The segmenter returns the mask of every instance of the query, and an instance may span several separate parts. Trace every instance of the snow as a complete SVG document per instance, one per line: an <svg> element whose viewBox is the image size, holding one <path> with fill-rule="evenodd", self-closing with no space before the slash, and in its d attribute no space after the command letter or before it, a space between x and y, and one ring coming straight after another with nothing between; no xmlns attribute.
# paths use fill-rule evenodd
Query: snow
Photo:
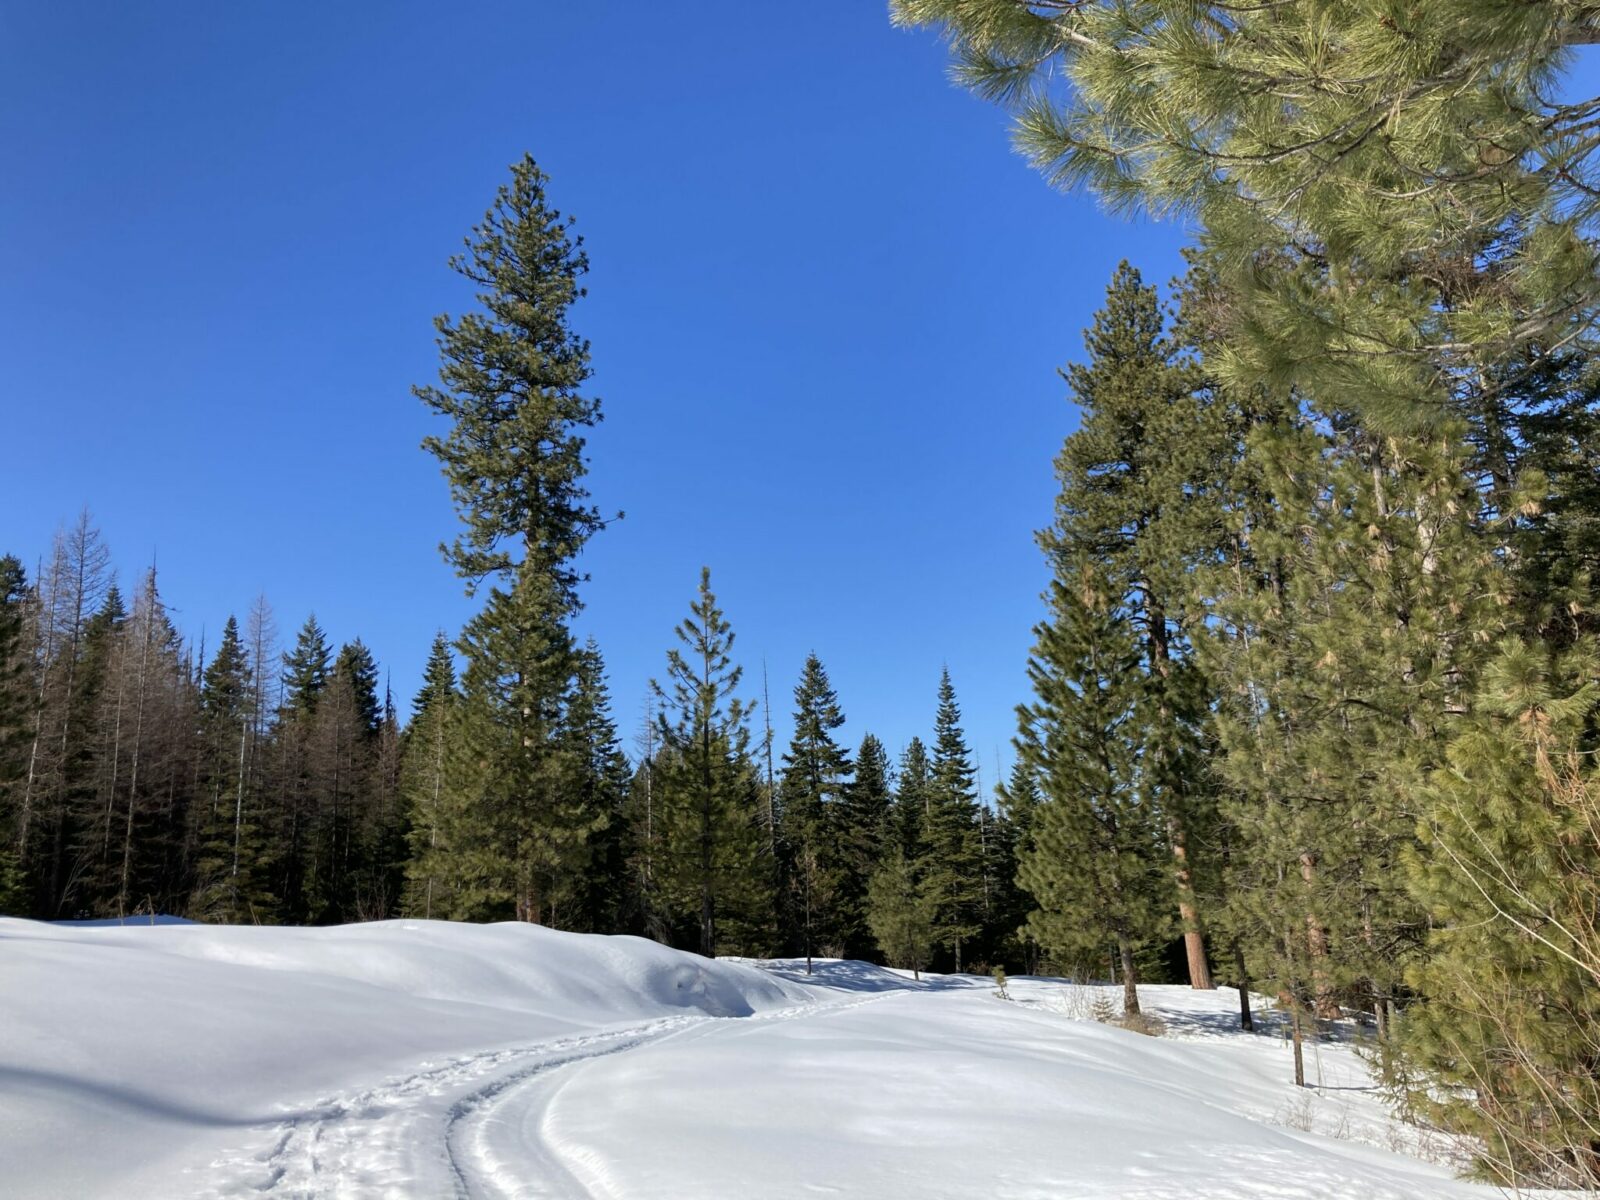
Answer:
<svg viewBox="0 0 1600 1200"><path fill-rule="evenodd" d="M402 921L314 930L158 924L60 926L0 919L0 1158L8 1197L340 1196L721 1197L1248 1197L1404 1200L1499 1195L1453 1179L1448 1151L1388 1117L1350 1045L1322 1045L1307 1064L1320 1089L1294 1089L1288 1050L1280 1036L1237 1032L1237 994L1152 986L1140 992L1167 1032L1151 1038L1091 1020L1095 996L1121 993L1057 980L1011 980L1012 1001L996 998L991 980L967 976L910 977L863 963L820 962L811 977L795 962L707 961L638 939L563 934L532 926Z"/></svg>

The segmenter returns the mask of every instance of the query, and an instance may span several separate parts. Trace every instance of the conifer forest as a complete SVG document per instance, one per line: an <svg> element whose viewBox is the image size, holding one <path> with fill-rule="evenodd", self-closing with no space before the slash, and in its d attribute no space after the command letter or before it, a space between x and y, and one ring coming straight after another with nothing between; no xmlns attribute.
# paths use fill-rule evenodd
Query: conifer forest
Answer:
<svg viewBox="0 0 1600 1200"><path fill-rule="evenodd" d="M590 252L533 154L514 161L450 266L474 300L437 317L438 373L397 399L432 414L425 443L449 490L417 553L436 540L474 615L433 639L421 681L393 682L364 642L333 640L315 618L245 594L219 633L187 628L155 565L128 570L90 512L66 516L52 544L0 546L0 913L44 922L168 915L216 925L329 926L402 918L633 935L708 958L860 960L914 973L1112 980L1128 1028L1140 1029L1142 984L1238 992L1236 1025L1251 1029L1267 996L1300 1085L1320 1047L1352 1034L1391 1113L1471 1147L1461 1171L1498 1186L1600 1189L1600 106L1572 86L1573 57L1600 43L1600 5L1583 0L1269 0L892 0L899 35L943 38L956 83L1005 113L1017 151L1047 186L1187 230L1186 270L1170 281L1123 260L1078 341L1063 331L1059 389L1077 422L1054 456L1055 503L1035 522L1042 604L1016 703L1007 775L982 782L953 674L930 646L922 734L895 745L864 729L819 654L770 666L745 656L712 562L683 564L681 623L664 631L643 717L614 710L603 640L574 632L590 579L580 554L621 516L590 479L590 434L602 417L583 320Z"/></svg>

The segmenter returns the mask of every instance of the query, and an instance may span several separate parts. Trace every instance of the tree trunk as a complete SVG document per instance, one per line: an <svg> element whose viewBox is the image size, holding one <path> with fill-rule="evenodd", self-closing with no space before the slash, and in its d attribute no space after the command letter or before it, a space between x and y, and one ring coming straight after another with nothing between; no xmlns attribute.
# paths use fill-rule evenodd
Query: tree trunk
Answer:
<svg viewBox="0 0 1600 1200"><path fill-rule="evenodd" d="M1314 912L1308 912L1306 918L1307 938L1315 1011L1318 1017L1324 1019L1336 1019L1342 1014L1327 972L1328 944L1325 928ZM1310 851L1301 853L1300 864L1302 877L1309 890L1314 886L1316 878L1316 858Z"/></svg>
<svg viewBox="0 0 1600 1200"><path fill-rule="evenodd" d="M1120 933L1117 938L1118 951L1120 960L1124 998L1124 1017L1141 1015L1141 1010L1137 990L1137 970L1134 960L1132 941L1125 935Z"/></svg>
<svg viewBox="0 0 1600 1200"><path fill-rule="evenodd" d="M1235 938L1232 945L1238 979L1238 985L1240 1009L1240 1026L1242 1030L1253 1031L1253 1017L1250 1000L1248 969L1239 939Z"/></svg>
<svg viewBox="0 0 1600 1200"><path fill-rule="evenodd" d="M1290 1006L1295 1085L1300 1088L1305 1086L1302 1028L1299 998L1291 994Z"/></svg>

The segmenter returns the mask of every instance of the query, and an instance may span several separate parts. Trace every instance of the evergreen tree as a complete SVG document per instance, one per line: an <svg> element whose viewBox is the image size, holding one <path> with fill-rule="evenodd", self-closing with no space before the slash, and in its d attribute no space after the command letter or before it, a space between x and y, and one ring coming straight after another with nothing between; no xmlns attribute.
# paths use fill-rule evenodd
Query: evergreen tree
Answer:
<svg viewBox="0 0 1600 1200"><path fill-rule="evenodd" d="M1054 569L1075 582L1083 555L1093 558L1142 643L1139 733L1142 789L1145 806L1162 817L1172 855L1173 903L1182 918L1191 984L1199 989L1212 986L1195 890L1191 839L1213 819L1214 798L1207 789L1199 752L1211 697L1195 666L1189 638L1205 610L1193 602L1190 573L1196 562L1205 562L1216 539L1217 507L1210 494L1224 436L1192 363L1185 361L1167 332L1156 292L1124 261L1107 289L1107 301L1084 336L1089 358L1063 372L1081 412L1079 428L1065 440L1054 465L1060 486L1054 522L1037 539Z"/></svg>
<svg viewBox="0 0 1600 1200"><path fill-rule="evenodd" d="M1033 974L1038 966L1038 943L1026 929L1026 920L1037 904L1033 895L1018 881L1022 862L1035 852L1034 831L1042 796L1034 773L1020 756L1014 763L1008 779L995 787L996 811L991 821L990 852L994 862L994 889L988 935L999 957L1022 963L1024 973Z"/></svg>
<svg viewBox="0 0 1600 1200"><path fill-rule="evenodd" d="M730 658L734 636L710 588L710 568L703 568L698 594L689 617L675 629L683 648L668 650L667 684L651 681L660 708L656 727L663 747L656 772L662 828L660 873L670 902L693 923L695 943L700 953L711 958L728 939L722 925L743 921L748 924L770 911L770 897L761 895L759 870L760 818L754 766L749 756L749 706L735 695L743 672Z"/></svg>
<svg viewBox="0 0 1600 1200"><path fill-rule="evenodd" d="M925 817L921 831L923 854L921 882L936 909L935 927L939 944L950 950L956 972L961 970L963 942L969 942L981 931L983 916L982 871L975 772L960 724L960 713L948 669L943 670L939 687L934 750L926 787Z"/></svg>
<svg viewBox="0 0 1600 1200"><path fill-rule="evenodd" d="M453 865L450 842L454 814L446 806L459 795L449 784L454 762L454 726L459 704L454 658L446 634L441 630L434 638L424 672L424 682L413 700L412 715L404 735L400 788L410 834L404 907L409 915L431 918L451 914L448 892Z"/></svg>
<svg viewBox="0 0 1600 1200"><path fill-rule="evenodd" d="M818 944L838 951L846 935L850 917L840 911L846 866L842 846L842 807L852 769L848 753L834 741L833 733L845 723L837 696L817 655L808 655L795 691L794 733L784 757L778 794L781 832L787 850L794 934L809 964Z"/></svg>
<svg viewBox="0 0 1600 1200"><path fill-rule="evenodd" d="M571 756L579 765L574 786L585 818L598 826L590 838L590 862L583 881L581 926L596 933L617 932L627 905L628 880L627 799L633 771L622 750L612 715L603 659L597 643L592 637L578 653L576 684L566 716L565 734L571 743Z"/></svg>
<svg viewBox="0 0 1600 1200"><path fill-rule="evenodd" d="M923 853L923 831L929 819L931 767L926 748L919 737L913 736L901 756L896 782L895 796L890 819L891 849L898 849L914 867L921 860Z"/></svg>
<svg viewBox="0 0 1600 1200"><path fill-rule="evenodd" d="M1092 968L1109 945L1115 949L1124 987L1124 1013L1138 1014L1138 955L1167 934L1168 894L1156 848L1161 844L1160 814L1147 803L1139 781L1140 657L1136 633L1116 602L1114 589L1104 574L1087 558L1080 560L1075 578L1062 571L1051 583L1049 618L1036 627L1036 643L1028 668L1036 699L1020 710L1019 752L1038 778L1043 799L1035 815L1031 850L1021 862L1021 882L1039 903L1029 920L1030 932L1057 960L1077 969Z"/></svg>
<svg viewBox="0 0 1600 1200"><path fill-rule="evenodd" d="M1596 717L1600 712L1600 650L1587 636L1558 653L1511 637L1485 671L1478 710L1450 739L1447 762L1430 772L1414 886L1431 914L1430 955L1416 966L1409 980L1429 998L1404 1022L1404 1044L1425 1075L1411 1080L1411 1102L1451 1131L1471 1138L1482 1172L1505 1189L1543 1183L1588 1190L1600 1176L1600 1145L1594 1124L1600 1098L1594 1051L1600 1043L1600 851L1600 773L1595 769Z"/></svg>
<svg viewBox="0 0 1600 1200"><path fill-rule="evenodd" d="M845 788L838 814L838 846L840 866L837 907L839 930L846 957L863 958L870 953L874 941L867 918L869 882L874 874L890 855L894 840L891 820L893 805L888 754L881 741L869 732L863 737L855 757L853 778Z"/></svg>
<svg viewBox="0 0 1600 1200"><path fill-rule="evenodd" d="M286 699L285 711L293 717L308 717L314 713L319 699L328 684L333 666L332 653L325 633L313 614L308 616L298 633L294 648L283 656L283 681Z"/></svg>
<svg viewBox="0 0 1600 1200"><path fill-rule="evenodd" d="M588 345L568 328L568 310L581 296L587 258L567 219L546 202L547 176L525 155L452 267L478 287L479 312L438 320L442 386L414 389L428 407L451 422L448 434L423 443L441 462L465 529L444 552L473 595L487 582L486 605L463 631L461 647L467 658L460 715L464 770L456 781L463 820L455 853L466 856L476 904L489 913L505 905L520 919L544 923L573 910L595 825L569 788L577 767L560 735L576 665L569 623L579 606L574 558L604 521L587 499L583 431L600 420L600 402L582 391L591 374Z"/></svg>
<svg viewBox="0 0 1600 1200"><path fill-rule="evenodd" d="M1483 400L1486 364L1528 351L1540 356L1593 343L1600 277L1593 269L1599 196L1597 146L1587 134L1594 99L1570 95L1571 48L1600 38L1600 10L1586 0L1523 7L1480 0L1437 0L1414 9L1346 0L1284 7L1158 0L1029 6L1006 0L894 0L897 20L939 26L953 40L963 81L1014 110L1018 148L1058 186L1088 185L1114 207L1195 214L1224 267L1231 309L1216 368L1230 388L1294 387L1326 411L1347 410L1389 433L1431 426L1452 408L1447 392L1460 385Z"/></svg>
<svg viewBox="0 0 1600 1200"><path fill-rule="evenodd" d="M16 844L16 825L26 770L29 707L28 634L32 595L22 563L13 555L0 556L0 914L20 915L27 910L27 892Z"/></svg>
<svg viewBox="0 0 1600 1200"><path fill-rule="evenodd" d="M200 695L201 728L200 767L200 823L197 891L190 912L205 919L234 923L259 922L270 912L272 902L262 873L267 859L262 828L247 781L256 689L236 618L228 616L217 652L205 667Z"/></svg>
<svg viewBox="0 0 1600 1200"><path fill-rule="evenodd" d="M867 922L873 937L890 966L912 970L917 979L930 960L936 944L936 903L904 854L897 850L871 875L867 896Z"/></svg>

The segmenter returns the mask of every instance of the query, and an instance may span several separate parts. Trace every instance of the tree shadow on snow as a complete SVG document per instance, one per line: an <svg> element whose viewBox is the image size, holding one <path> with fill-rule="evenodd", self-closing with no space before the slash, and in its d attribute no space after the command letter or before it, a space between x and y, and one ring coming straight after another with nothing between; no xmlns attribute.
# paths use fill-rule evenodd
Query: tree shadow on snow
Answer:
<svg viewBox="0 0 1600 1200"><path fill-rule="evenodd" d="M770 973L790 981L843 992L872 993L895 991L941 991L964 990L993 985L992 979L973 975L924 975L918 980L875 964L859 960L815 959L808 976L804 959L760 960L758 965Z"/></svg>
<svg viewBox="0 0 1600 1200"><path fill-rule="evenodd" d="M124 1085L90 1081L56 1072L27 1068L0 1066L0 1093L23 1096L127 1116L138 1116L208 1128L233 1128L268 1126L328 1115L328 1110L278 1111L254 1115L236 1115L200 1108Z"/></svg>

